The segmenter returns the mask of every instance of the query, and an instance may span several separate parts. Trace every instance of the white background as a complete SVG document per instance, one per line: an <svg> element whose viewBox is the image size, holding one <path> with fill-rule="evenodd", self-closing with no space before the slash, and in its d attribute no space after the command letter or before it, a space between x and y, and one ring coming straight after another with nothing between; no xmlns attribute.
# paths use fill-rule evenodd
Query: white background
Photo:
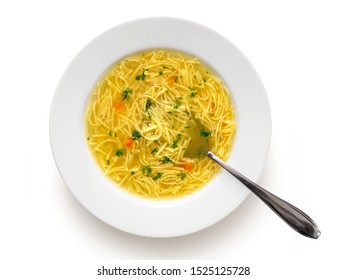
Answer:
<svg viewBox="0 0 347 280"><path fill-rule="evenodd" d="M165 1L144 0L136 1L0 1L0 152L1 173L0 186L0 279L83 279L96 279L96 268L101 265L131 264L130 260L152 260L149 264L156 264L155 260L211 260L209 264L251 265L253 279L288 279L319 278L340 279L345 273L346 231L346 216L347 124L347 10L342 1L217 1ZM152 239L133 236L115 229L98 220L78 203L60 178L50 150L48 127L50 106L55 88L65 68L81 48L102 32L122 22L147 16L169 16L189 19L208 26L227 37L241 49L252 62L262 79L270 101L273 123L272 141L267 163L258 183L301 208L316 220L323 233L317 241L305 238L293 231L256 198L250 195L241 206L224 220L204 231L184 237L168 239ZM172 265L182 265L173 261L167 262Z"/></svg>

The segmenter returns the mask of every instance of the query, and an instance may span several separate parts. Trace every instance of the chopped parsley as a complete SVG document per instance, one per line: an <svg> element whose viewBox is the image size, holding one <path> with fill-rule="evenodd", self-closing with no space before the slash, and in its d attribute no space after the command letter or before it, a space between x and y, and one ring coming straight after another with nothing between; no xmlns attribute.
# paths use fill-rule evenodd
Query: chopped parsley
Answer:
<svg viewBox="0 0 347 280"><path fill-rule="evenodd" d="M176 140L174 140L172 147L173 148L177 148L178 147L177 143L181 140L182 136L181 134L178 134Z"/></svg>
<svg viewBox="0 0 347 280"><path fill-rule="evenodd" d="M142 138L144 137L140 134L141 133L135 130L133 130L132 134L132 138L130 139L135 140L137 140L142 137Z"/></svg>
<svg viewBox="0 0 347 280"><path fill-rule="evenodd" d="M162 75L163 73L163 71L159 71L159 75Z"/></svg>
<svg viewBox="0 0 347 280"><path fill-rule="evenodd" d="M196 88L194 87L188 87L188 88L190 91L190 96L189 94L190 98L191 98L195 97L197 93Z"/></svg>
<svg viewBox="0 0 347 280"><path fill-rule="evenodd" d="M211 132L208 132L204 130L206 129L202 128L200 132L200 136L207 137L211 135Z"/></svg>
<svg viewBox="0 0 347 280"><path fill-rule="evenodd" d="M201 157L203 154L202 148L199 148L197 152L199 157Z"/></svg>
<svg viewBox="0 0 347 280"><path fill-rule="evenodd" d="M113 133L112 131L109 131L108 133L109 137L112 137ZM117 137L117 133L115 132L114 132L114 136Z"/></svg>
<svg viewBox="0 0 347 280"><path fill-rule="evenodd" d="M131 174L132 176L136 174L135 173L134 171L131 171Z"/></svg>
<svg viewBox="0 0 347 280"><path fill-rule="evenodd" d="M179 173L181 174L176 175L182 179L180 180L184 180L186 178L187 174L185 173Z"/></svg>
<svg viewBox="0 0 347 280"><path fill-rule="evenodd" d="M143 166L142 171L142 173L146 176L150 176L152 172L151 166L150 168L147 164L146 166Z"/></svg>
<svg viewBox="0 0 347 280"><path fill-rule="evenodd" d="M175 103L173 107L174 109L178 109L181 105L181 103L178 98L177 100L176 98Z"/></svg>
<svg viewBox="0 0 347 280"><path fill-rule="evenodd" d="M165 66L161 66L165 69L169 69L169 67Z"/></svg>
<svg viewBox="0 0 347 280"><path fill-rule="evenodd" d="M124 89L122 95L123 96L122 101L124 100L128 100L130 98L130 94L132 94L132 89L131 89L127 87L127 88Z"/></svg>
<svg viewBox="0 0 347 280"><path fill-rule="evenodd" d="M158 161L161 162L164 164L171 162L173 161L169 158L170 157L165 156L160 160Z"/></svg>
<svg viewBox="0 0 347 280"><path fill-rule="evenodd" d="M91 140L90 139L90 137L87 137L87 141Z"/></svg>
<svg viewBox="0 0 347 280"><path fill-rule="evenodd" d="M151 154L154 154L158 152L158 148L154 148L151 152Z"/></svg>
<svg viewBox="0 0 347 280"><path fill-rule="evenodd" d="M190 128L190 126L188 125L183 128Z"/></svg>
<svg viewBox="0 0 347 280"><path fill-rule="evenodd" d="M110 164L110 160L108 159L107 158L106 165L109 165Z"/></svg>
<svg viewBox="0 0 347 280"><path fill-rule="evenodd" d="M124 156L125 151L124 147L123 149L119 149L114 152L116 156L121 157L119 156Z"/></svg>
<svg viewBox="0 0 347 280"><path fill-rule="evenodd" d="M152 105L152 101L149 99L147 99L145 107L145 111L147 112Z"/></svg>
<svg viewBox="0 0 347 280"><path fill-rule="evenodd" d="M154 177L151 178L155 181L159 179L160 177L161 179L162 173L158 172Z"/></svg>
<svg viewBox="0 0 347 280"><path fill-rule="evenodd" d="M203 82L206 83L206 79L204 78L202 78Z"/></svg>
<svg viewBox="0 0 347 280"><path fill-rule="evenodd" d="M143 70L142 74L136 76L135 79L139 81L141 80L145 80L146 75L145 74L146 69L144 70Z"/></svg>

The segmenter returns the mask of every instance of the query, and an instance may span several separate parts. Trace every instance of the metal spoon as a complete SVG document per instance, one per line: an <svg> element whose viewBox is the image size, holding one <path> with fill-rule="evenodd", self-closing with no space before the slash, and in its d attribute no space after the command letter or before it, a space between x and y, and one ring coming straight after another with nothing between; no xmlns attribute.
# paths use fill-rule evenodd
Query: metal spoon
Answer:
<svg viewBox="0 0 347 280"><path fill-rule="evenodd" d="M227 171L235 177L247 187L257 196L268 206L293 229L305 236L316 239L320 236L321 232L316 224L309 216L299 209L294 206L271 193L250 180L240 173L234 169L223 162L223 161L210 151L205 154L217 163Z"/></svg>
<svg viewBox="0 0 347 280"><path fill-rule="evenodd" d="M213 160L235 177L247 187L268 206L293 229L305 236L316 239L320 236L321 232L316 224L309 216L299 209L259 186L231 167L226 164L212 152L210 151L210 147L212 147L211 141L209 142L198 134L204 127L198 119L191 115L191 126L195 132L189 147L186 151L185 156L192 158L195 158L204 154Z"/></svg>

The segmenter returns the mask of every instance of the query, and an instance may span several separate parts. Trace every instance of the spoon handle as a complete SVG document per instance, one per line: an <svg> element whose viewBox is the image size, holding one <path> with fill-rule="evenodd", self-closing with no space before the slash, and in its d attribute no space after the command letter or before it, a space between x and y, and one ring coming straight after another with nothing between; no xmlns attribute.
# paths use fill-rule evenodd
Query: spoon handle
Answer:
<svg viewBox="0 0 347 280"><path fill-rule="evenodd" d="M235 177L247 187L256 195L267 205L280 217L293 229L305 236L316 239L320 236L321 232L316 224L309 216L299 209L294 206L271 193L250 180L234 169L226 164L219 158L210 151L208 151L206 155L217 163Z"/></svg>

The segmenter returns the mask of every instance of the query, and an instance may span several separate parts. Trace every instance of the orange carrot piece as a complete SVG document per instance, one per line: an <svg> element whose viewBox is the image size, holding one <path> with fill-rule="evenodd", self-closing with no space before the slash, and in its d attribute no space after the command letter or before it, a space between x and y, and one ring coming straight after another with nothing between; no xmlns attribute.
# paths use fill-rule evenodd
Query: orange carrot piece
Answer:
<svg viewBox="0 0 347 280"><path fill-rule="evenodd" d="M130 136L127 136L126 141L125 139L124 144L127 148L131 148L134 142Z"/></svg>
<svg viewBox="0 0 347 280"><path fill-rule="evenodd" d="M190 172L193 168L193 163L189 162L184 162L186 163L182 163L182 167L184 168L186 172Z"/></svg>
<svg viewBox="0 0 347 280"><path fill-rule="evenodd" d="M175 76L171 76L167 78L167 83L170 84L171 84L175 81L176 77Z"/></svg>
<svg viewBox="0 0 347 280"><path fill-rule="evenodd" d="M119 102L115 104L115 110L117 111L121 111L125 109L125 107L124 103L120 102Z"/></svg>

